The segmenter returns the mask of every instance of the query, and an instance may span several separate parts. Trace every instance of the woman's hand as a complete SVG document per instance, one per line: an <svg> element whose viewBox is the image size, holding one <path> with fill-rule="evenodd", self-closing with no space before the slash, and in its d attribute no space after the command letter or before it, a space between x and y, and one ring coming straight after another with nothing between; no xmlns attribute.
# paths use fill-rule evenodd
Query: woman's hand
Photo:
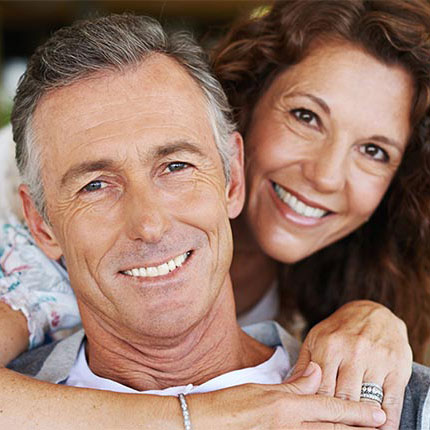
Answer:
<svg viewBox="0 0 430 430"><path fill-rule="evenodd" d="M373 382L383 387L384 397L382 407L387 415L387 420L382 429L387 430L398 429L402 408L405 388L409 380L412 369L412 352L408 342L406 325L384 306L370 301L353 301L343 306L328 318L313 327L304 341L293 376L303 371L311 360L321 365L323 376L318 393L350 400L359 400L362 382Z"/></svg>
<svg viewBox="0 0 430 430"><path fill-rule="evenodd" d="M191 395L187 397L192 424L197 429L203 428L207 430L217 430L221 428L227 430L287 430L291 429L324 430L374 429L385 422L386 417L382 410L377 405L342 400L326 396L314 395L320 386L321 378L321 367L311 362L302 374L290 379L285 383L276 385L248 384L200 395Z"/></svg>

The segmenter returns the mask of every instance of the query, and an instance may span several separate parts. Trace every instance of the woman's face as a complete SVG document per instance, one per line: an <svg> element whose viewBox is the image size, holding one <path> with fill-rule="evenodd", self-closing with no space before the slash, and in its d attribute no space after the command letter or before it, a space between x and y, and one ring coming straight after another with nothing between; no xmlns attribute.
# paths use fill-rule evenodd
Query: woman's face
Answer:
<svg viewBox="0 0 430 430"><path fill-rule="evenodd" d="M293 263L325 247L352 232L370 217L380 202L402 158L410 132L409 116L413 94L413 84L410 75L398 66L387 66L354 45L332 43L313 50L304 60L279 75L257 103L246 138L247 182L248 189L246 215L248 223L263 251L277 260L287 263Z"/></svg>

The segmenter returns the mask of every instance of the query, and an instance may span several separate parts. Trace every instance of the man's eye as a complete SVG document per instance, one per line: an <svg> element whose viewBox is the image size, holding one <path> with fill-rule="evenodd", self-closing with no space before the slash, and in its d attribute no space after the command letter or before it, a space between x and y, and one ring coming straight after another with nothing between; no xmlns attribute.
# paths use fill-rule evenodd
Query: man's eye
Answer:
<svg viewBox="0 0 430 430"><path fill-rule="evenodd" d="M84 187L83 188L82 190L86 192L90 192L97 191L106 187L106 185L103 181L95 180L97 181L92 181Z"/></svg>
<svg viewBox="0 0 430 430"><path fill-rule="evenodd" d="M318 115L317 115L313 112L307 109L301 108L297 108L299 109L294 109L290 111L291 113L298 121L303 122L312 126L318 126L320 122L319 119Z"/></svg>
<svg viewBox="0 0 430 430"><path fill-rule="evenodd" d="M363 144L365 145L361 145L359 149L361 153L373 159L374 160L382 162L388 162L389 160L389 156L387 152L378 146L374 144Z"/></svg>
<svg viewBox="0 0 430 430"><path fill-rule="evenodd" d="M183 162L173 162L168 164L165 170L169 173L171 173L183 170L191 166L190 165L190 164Z"/></svg>

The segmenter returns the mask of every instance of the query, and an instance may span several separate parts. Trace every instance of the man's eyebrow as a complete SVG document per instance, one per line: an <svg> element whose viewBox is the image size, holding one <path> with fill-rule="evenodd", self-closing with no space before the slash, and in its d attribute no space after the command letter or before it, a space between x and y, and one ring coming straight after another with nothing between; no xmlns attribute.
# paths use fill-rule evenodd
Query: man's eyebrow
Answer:
<svg viewBox="0 0 430 430"><path fill-rule="evenodd" d="M99 159L101 160L89 161L85 161L76 165L72 166L61 178L61 185L64 186L69 182L74 180L85 174L90 173L95 171L106 170L117 170L116 164L113 160L107 159Z"/></svg>
<svg viewBox="0 0 430 430"><path fill-rule="evenodd" d="M155 151L155 156L159 158L164 157L179 152L188 152L193 153L201 157L205 156L205 154L197 144L188 141L182 140L170 142L159 147Z"/></svg>

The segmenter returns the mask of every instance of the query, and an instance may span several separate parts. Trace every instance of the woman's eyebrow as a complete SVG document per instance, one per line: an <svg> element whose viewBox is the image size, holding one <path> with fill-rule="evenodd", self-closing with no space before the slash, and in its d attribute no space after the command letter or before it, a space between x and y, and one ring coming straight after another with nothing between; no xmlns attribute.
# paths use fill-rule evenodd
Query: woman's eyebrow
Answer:
<svg viewBox="0 0 430 430"><path fill-rule="evenodd" d="M375 141L395 147L402 151L404 150L404 148L402 144L398 141L394 139L389 138L385 136L379 135L374 135L369 138L369 139Z"/></svg>
<svg viewBox="0 0 430 430"><path fill-rule="evenodd" d="M330 109L327 103L321 98L312 94L299 92L294 92L289 95L291 96L299 96L308 98L319 105L329 116L331 113Z"/></svg>

